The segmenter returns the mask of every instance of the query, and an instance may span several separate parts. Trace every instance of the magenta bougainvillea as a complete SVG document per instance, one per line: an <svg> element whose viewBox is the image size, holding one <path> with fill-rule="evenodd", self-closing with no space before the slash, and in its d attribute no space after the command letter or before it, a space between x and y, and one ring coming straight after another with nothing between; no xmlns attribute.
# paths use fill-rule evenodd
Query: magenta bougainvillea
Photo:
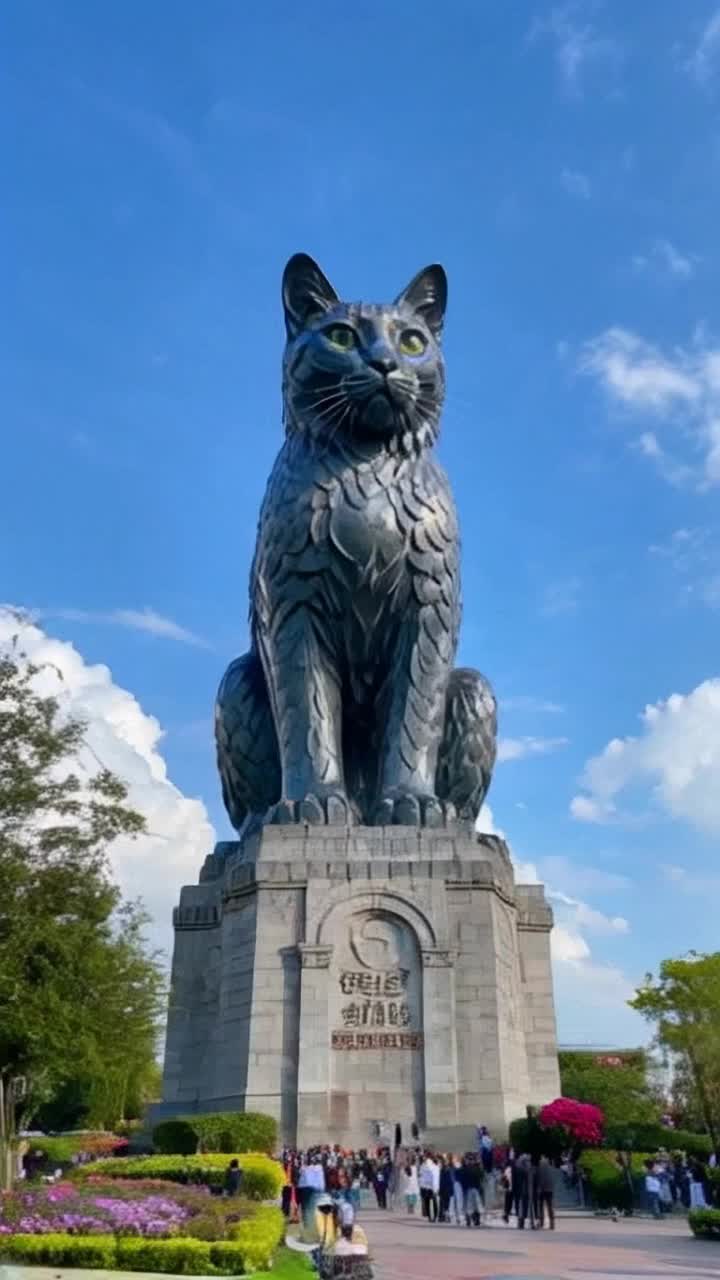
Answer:
<svg viewBox="0 0 720 1280"><path fill-rule="evenodd" d="M596 1106L568 1098L559 1098L540 1109L539 1120L543 1128L561 1127L576 1142L586 1145L596 1145L601 1143L603 1138L604 1118L603 1112Z"/></svg>

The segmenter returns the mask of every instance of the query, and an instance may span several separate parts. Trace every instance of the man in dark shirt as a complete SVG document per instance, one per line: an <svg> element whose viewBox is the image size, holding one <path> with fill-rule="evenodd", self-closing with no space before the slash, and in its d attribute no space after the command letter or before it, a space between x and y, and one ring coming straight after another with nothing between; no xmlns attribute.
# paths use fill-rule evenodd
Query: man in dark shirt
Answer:
<svg viewBox="0 0 720 1280"><path fill-rule="evenodd" d="M530 1206L529 1201L530 1157L526 1154L521 1154L514 1163L512 1175L512 1192L516 1208L518 1228L524 1229L526 1219L528 1215Z"/></svg>
<svg viewBox="0 0 720 1280"><path fill-rule="evenodd" d="M230 1162L225 1174L224 1185L224 1191L227 1196L235 1196L239 1194L242 1180L242 1171L239 1165L237 1158L233 1158Z"/></svg>

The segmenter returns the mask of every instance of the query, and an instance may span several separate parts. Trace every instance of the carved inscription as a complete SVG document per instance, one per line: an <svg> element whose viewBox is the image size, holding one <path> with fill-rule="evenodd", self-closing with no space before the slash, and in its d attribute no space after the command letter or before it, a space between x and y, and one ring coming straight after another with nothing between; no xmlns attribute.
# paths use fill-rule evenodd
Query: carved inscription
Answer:
<svg viewBox="0 0 720 1280"><path fill-rule="evenodd" d="M400 997L407 987L409 971L401 969L379 973L344 971L340 977L340 988L344 995L357 994L367 996Z"/></svg>
<svg viewBox="0 0 720 1280"><path fill-rule="evenodd" d="M345 1032L332 1032L331 1048L344 1050L365 1049L408 1049L415 1050L423 1048L424 1042L423 1032L413 1031L401 1033L381 1032L367 1033Z"/></svg>
<svg viewBox="0 0 720 1280"><path fill-rule="evenodd" d="M411 1049L421 1047L422 1033L408 1030L412 1020L410 1007L405 997L410 973L405 968L378 972L358 971L342 971L339 980L340 990L344 996L354 997L341 1007L340 1011L345 1031L332 1033L332 1047L348 1049L365 1048L394 1048ZM383 1034L364 1034L364 1028L398 1028L399 1034L391 1030ZM356 1028L360 1032L353 1034Z"/></svg>

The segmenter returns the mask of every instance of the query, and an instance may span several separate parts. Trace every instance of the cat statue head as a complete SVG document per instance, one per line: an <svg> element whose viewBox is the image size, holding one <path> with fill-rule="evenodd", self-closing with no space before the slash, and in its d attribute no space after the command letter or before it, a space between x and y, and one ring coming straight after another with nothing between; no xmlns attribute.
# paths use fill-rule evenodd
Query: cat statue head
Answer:
<svg viewBox="0 0 720 1280"><path fill-rule="evenodd" d="M287 335L283 369L283 392L287 435L299 433L326 447L384 448L393 453L413 454L431 446L437 437L445 387L444 363L440 343L447 299L447 279L443 268L435 263L419 272L391 304L344 303L313 259L302 252L291 257L283 274L282 295Z"/></svg>

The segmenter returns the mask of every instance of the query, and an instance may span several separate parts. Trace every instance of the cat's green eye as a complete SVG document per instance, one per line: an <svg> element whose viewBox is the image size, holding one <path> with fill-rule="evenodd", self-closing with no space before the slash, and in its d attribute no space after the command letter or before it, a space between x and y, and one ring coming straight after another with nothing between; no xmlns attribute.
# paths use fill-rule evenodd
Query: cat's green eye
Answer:
<svg viewBox="0 0 720 1280"><path fill-rule="evenodd" d="M398 346L401 353L408 356L419 356L425 352L427 345L427 341L420 331L412 329L406 329L401 332L398 341Z"/></svg>
<svg viewBox="0 0 720 1280"><path fill-rule="evenodd" d="M343 325L335 325L326 329L324 333L327 340L333 347L343 351L351 351L356 345L356 336L354 332L350 327Z"/></svg>

